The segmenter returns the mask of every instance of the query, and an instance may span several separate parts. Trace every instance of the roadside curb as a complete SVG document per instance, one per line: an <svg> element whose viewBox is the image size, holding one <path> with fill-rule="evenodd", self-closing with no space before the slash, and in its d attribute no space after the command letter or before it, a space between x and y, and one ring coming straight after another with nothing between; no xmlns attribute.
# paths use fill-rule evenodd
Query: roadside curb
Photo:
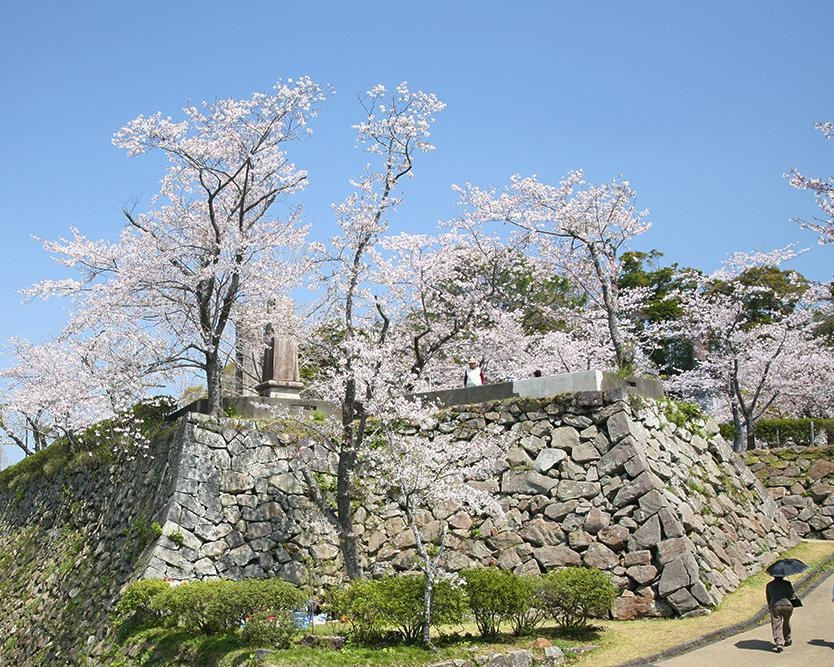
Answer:
<svg viewBox="0 0 834 667"><path fill-rule="evenodd" d="M769 615L767 606L763 606L761 610L748 619L735 624L709 633L697 638L655 654L620 664L615 667L648 667L655 666L657 662L681 655L717 642L760 625ZM834 553L826 559L812 568L795 584L794 589L797 595L801 597L812 591L830 574L834 571Z"/></svg>

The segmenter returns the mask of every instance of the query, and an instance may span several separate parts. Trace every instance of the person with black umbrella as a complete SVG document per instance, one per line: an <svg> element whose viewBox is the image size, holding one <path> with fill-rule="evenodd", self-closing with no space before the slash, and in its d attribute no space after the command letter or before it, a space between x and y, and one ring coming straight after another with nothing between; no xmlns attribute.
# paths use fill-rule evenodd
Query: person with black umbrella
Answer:
<svg viewBox="0 0 834 667"><path fill-rule="evenodd" d="M782 559L769 566L766 571L774 578L766 585L766 596L768 608L770 612L771 624L775 652L782 652L784 647L792 645L790 621L794 607L802 605L794 593L792 584L783 577L801 572L808 568L803 562L797 559Z"/></svg>

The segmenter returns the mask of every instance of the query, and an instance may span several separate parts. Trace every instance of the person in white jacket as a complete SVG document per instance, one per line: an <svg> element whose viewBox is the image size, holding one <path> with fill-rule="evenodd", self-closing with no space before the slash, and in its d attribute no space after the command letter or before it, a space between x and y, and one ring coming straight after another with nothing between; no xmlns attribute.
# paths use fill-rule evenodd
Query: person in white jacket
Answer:
<svg viewBox="0 0 834 667"><path fill-rule="evenodd" d="M473 357L469 359L467 368L465 369L464 384L465 387L476 386L481 386L486 383L484 373L480 365L478 359Z"/></svg>

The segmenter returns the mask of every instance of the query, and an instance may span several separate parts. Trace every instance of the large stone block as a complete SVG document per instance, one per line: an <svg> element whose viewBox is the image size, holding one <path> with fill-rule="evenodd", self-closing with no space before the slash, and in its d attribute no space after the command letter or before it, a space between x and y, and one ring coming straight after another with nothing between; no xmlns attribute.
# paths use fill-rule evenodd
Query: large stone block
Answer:
<svg viewBox="0 0 834 667"><path fill-rule="evenodd" d="M585 566L605 570L609 570L620 564L619 556L606 546L600 543L593 543L582 553L582 560Z"/></svg>
<svg viewBox="0 0 834 667"><path fill-rule="evenodd" d="M546 448L540 451L533 464L535 469L540 473L545 474L558 465L568 457L566 453L563 449L550 448Z"/></svg>
<svg viewBox="0 0 834 667"><path fill-rule="evenodd" d="M554 546L547 546L535 549L533 553L534 557L541 567L547 570L558 567L571 566L578 566L581 562L581 557L576 552L564 545L558 545Z"/></svg>

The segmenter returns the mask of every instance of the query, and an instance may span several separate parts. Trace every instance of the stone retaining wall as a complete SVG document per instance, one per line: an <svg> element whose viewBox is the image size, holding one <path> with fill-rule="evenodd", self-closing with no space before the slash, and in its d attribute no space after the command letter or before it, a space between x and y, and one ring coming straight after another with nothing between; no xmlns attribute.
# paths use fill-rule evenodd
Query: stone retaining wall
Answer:
<svg viewBox="0 0 834 667"><path fill-rule="evenodd" d="M480 565L495 565L521 573L537 573L565 565L584 565L608 571L621 592L614 611L620 617L701 613L798 538L767 492L722 439L714 422L683 428L670 423L659 404L644 398L608 401L598 392L553 399L513 399L450 410L441 430L466 436L476 430L503 432L512 442L501 470L483 485L499 496L506 513L501 519L472 518L449 507L439 507L422 517L428 536L438 535L444 522L450 527L448 566L453 570ZM211 577L281 576L299 584L330 582L342 575L337 539L306 496L302 477L293 467L298 453L293 435L257 433L250 422L221 423L193 414L189 419L181 458L180 481L168 512L163 537L154 548L145 576L185 579ZM355 516L364 565L373 575L410 570L414 562L414 542L398 508L369 493ZM335 461L315 456L322 484L332 481Z"/></svg>
<svg viewBox="0 0 834 667"><path fill-rule="evenodd" d="M634 396L622 399L593 392L547 398L520 398L449 409L438 429L466 438L479 431L501 434L511 444L495 478L482 483L499 497L506 514L500 519L468 516L452 507L438 507L421 518L429 537L449 525L449 567L454 570L477 565L495 565L521 573L536 573L566 565L594 566L608 572L620 591L613 613L619 617L700 614L798 539L762 484L733 453L713 422L677 426L669 421L665 404ZM295 461L303 454L315 461L320 484L332 484L335 461L321 453L301 450L302 432L268 432L253 421L189 415L181 418L174 434L155 443L152 458L115 463L93 460L0 492L0 563L5 575L0 585L0 665L72 664L79 656L99 654L108 631L105 618L123 583L138 577L185 579L279 576L298 584L318 585L341 579L341 559L335 536L310 500ZM357 508L355 520L364 565L373 575L410 570L414 562L413 538L398 508L369 491Z"/></svg>
<svg viewBox="0 0 834 667"><path fill-rule="evenodd" d="M793 528L801 538L834 540L834 446L820 447L788 447L746 452L744 456L750 468L767 488L770 495L774 498L790 521Z"/></svg>
<svg viewBox="0 0 834 667"><path fill-rule="evenodd" d="M158 537L153 521L166 509L175 481L180 438L171 427L167 436L156 439L147 455L112 463L82 451L71 461L56 461L50 475L18 480L11 488L0 488L0 666L33 667L85 664L85 656L99 652L110 629L106 619L121 588L145 569L142 556Z"/></svg>

